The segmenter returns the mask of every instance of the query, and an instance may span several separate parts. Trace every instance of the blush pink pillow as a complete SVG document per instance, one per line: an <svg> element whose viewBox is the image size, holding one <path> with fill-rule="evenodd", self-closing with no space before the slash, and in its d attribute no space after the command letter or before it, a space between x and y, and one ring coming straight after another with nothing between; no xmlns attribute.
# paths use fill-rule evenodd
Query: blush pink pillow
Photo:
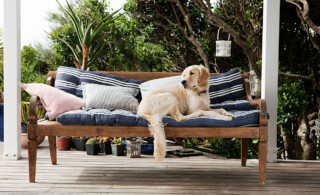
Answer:
<svg viewBox="0 0 320 195"><path fill-rule="evenodd" d="M40 98L41 102L46 110L49 118L49 120L53 120L59 115L65 112L67 112L73 110L77 110L82 108L83 103L82 99L79 98L73 95L48 85L44 84L36 83L26 84L22 83L18 83L23 89L29 93L29 94L38 96Z"/></svg>

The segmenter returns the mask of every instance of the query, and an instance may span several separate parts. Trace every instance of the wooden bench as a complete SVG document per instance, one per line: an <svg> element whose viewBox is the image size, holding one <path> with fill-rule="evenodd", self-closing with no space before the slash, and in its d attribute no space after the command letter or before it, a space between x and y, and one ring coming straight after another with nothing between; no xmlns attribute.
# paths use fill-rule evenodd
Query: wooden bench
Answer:
<svg viewBox="0 0 320 195"><path fill-rule="evenodd" d="M137 126L87 126L63 125L55 121L38 120L36 110L39 99L37 96L31 96L28 119L28 149L29 171L29 182L35 182L36 170L37 146L36 136L48 136L51 160L53 165L57 165L56 140L56 136L99 136L122 137L151 137L147 127ZM268 119L267 114L266 101L261 99L257 100L253 100L250 95L250 88L247 74L243 74L245 93L246 91L246 98L250 103L251 105L255 105L260 111L259 126L255 127L165 127L166 137L174 137L211 138L241 138L241 165L246 166L248 147L248 142L250 138L259 138L259 175L261 185L265 185L267 151L268 129ZM129 79L135 79L144 81L171 76L180 75L180 73L161 73L139 72L101 72L116 75ZM56 72L51 71L48 75L47 84L53 86L56 78ZM217 75L219 74L211 74L211 76Z"/></svg>

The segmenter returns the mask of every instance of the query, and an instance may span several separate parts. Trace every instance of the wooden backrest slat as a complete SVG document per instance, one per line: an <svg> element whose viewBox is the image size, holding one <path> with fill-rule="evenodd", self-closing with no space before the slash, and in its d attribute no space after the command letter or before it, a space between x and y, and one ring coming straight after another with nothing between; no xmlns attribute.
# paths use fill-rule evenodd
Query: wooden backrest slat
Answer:
<svg viewBox="0 0 320 195"><path fill-rule="evenodd" d="M133 79L137 80L146 81L161 78L172 76L176 76L182 74L178 72L173 73L161 72L114 72L100 71L98 72L103 73L115 75L129 79ZM50 71L48 74L49 77L53 77L55 80L57 72L55 71ZM242 74L243 79L248 78L248 74ZM214 76L221 75L218 73L212 73L209 75Z"/></svg>

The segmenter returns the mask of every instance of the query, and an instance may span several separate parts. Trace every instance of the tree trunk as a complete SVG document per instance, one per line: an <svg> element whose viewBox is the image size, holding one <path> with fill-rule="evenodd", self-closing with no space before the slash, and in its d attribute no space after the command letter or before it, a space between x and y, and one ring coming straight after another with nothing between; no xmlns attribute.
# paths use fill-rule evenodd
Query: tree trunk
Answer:
<svg viewBox="0 0 320 195"><path fill-rule="evenodd" d="M309 132L311 133L307 133L307 126L305 122L305 120L302 120L298 130L298 135L301 139L300 143L304 153L304 160L316 160L316 153L317 149L316 146L316 142L317 138L316 137L312 131ZM313 120L312 119L309 123L311 130L314 125L315 125L315 121Z"/></svg>
<svg viewBox="0 0 320 195"><path fill-rule="evenodd" d="M283 139L285 151L287 152L287 158L290 159L297 159L297 158L294 147L295 146L294 141L293 141L291 136L286 134L282 129L281 131L281 135Z"/></svg>

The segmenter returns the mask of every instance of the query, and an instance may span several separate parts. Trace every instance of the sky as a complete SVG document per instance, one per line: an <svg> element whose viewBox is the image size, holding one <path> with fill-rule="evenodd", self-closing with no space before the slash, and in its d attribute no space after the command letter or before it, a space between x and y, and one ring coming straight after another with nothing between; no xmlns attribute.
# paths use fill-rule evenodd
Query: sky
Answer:
<svg viewBox="0 0 320 195"><path fill-rule="evenodd" d="M21 48L25 45L34 44L38 42L44 45L48 45L49 43L45 32L50 32L50 25L47 19L47 13L54 11L58 9L58 5L56 0L20 0L21 2L21 43ZM116 10L122 7L126 0L109 0L112 8ZM3 1L5 0L0 0L0 27L3 27ZM65 0L60 0L61 4L65 4Z"/></svg>

